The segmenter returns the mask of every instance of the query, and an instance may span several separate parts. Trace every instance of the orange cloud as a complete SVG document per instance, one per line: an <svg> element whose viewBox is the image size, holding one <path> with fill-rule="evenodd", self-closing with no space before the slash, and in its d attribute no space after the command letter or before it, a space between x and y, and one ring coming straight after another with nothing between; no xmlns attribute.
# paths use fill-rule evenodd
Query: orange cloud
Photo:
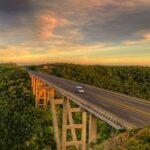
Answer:
<svg viewBox="0 0 150 150"><path fill-rule="evenodd" d="M39 18L40 28L40 32L39 30L40 34L41 37L40 38L46 39L50 37L55 36L54 33L56 28L66 26L71 24L71 22L69 20L61 18L59 18L48 12L41 14Z"/></svg>
<svg viewBox="0 0 150 150"><path fill-rule="evenodd" d="M4 49L0 49L0 56L3 56L3 58L10 56L23 55L30 53L29 52L27 49L22 47L22 48L18 46L13 45L9 45L11 46L8 46Z"/></svg>
<svg viewBox="0 0 150 150"><path fill-rule="evenodd" d="M41 22L40 33L41 37L44 38L44 39L49 37L53 35L54 29L58 26L58 22L59 22L56 18L50 15L46 14L41 16L40 17L40 24Z"/></svg>
<svg viewBox="0 0 150 150"><path fill-rule="evenodd" d="M150 41L150 33L146 33L144 36L144 39L148 41Z"/></svg>
<svg viewBox="0 0 150 150"><path fill-rule="evenodd" d="M39 55L38 53L34 54L30 53L25 50L20 51L19 55L14 55L18 53L17 52L14 48L14 50L8 50L1 53L0 54L1 55L5 54L5 56L3 57L1 57L0 62L14 62L20 64L37 64L48 63L61 62L87 64L95 64L122 65L150 65L150 62L149 55L141 56L141 55L133 57L125 56L121 56L121 53L118 57L113 55L114 56L110 55L108 56L96 54L97 55L91 55L92 51L92 50L99 49L102 45L99 44L95 45L87 46L80 46L76 49L80 49L72 52L67 51L63 51L57 50L58 49L48 51ZM89 46L89 50L88 48Z"/></svg>

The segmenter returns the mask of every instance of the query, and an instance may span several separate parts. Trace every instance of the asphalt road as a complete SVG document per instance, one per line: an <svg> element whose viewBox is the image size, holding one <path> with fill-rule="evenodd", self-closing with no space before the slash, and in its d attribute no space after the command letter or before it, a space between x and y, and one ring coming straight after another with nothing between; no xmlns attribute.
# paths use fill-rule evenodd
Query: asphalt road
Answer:
<svg viewBox="0 0 150 150"><path fill-rule="evenodd" d="M76 96L82 99L90 104L93 104L98 107L125 121L137 127L139 127L150 126L150 102L145 101L140 99L113 92L99 88L84 84L79 83L74 81L65 79L63 78L57 77L40 72L34 72L35 75L41 78L66 91L71 93L71 94ZM82 86L85 91L84 93L79 93L75 91L75 86Z"/></svg>

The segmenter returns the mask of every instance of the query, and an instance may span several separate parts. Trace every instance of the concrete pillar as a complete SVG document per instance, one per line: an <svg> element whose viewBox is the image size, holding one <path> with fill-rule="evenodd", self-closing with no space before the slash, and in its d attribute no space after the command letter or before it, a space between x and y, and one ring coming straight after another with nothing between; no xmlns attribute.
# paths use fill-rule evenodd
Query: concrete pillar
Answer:
<svg viewBox="0 0 150 150"><path fill-rule="evenodd" d="M55 135L55 138L57 150L61 150L61 147L59 133L58 122L57 117L56 106L55 105L54 94L55 92L53 88L51 88L50 93L51 101L50 99L51 103L51 107L53 122L54 131Z"/></svg>
<svg viewBox="0 0 150 150"><path fill-rule="evenodd" d="M46 110L47 104L47 91L48 90L44 89L44 110Z"/></svg>
<svg viewBox="0 0 150 150"><path fill-rule="evenodd" d="M93 115L90 113L89 120L89 145L91 142L95 142L97 138L97 118Z"/></svg>
<svg viewBox="0 0 150 150"><path fill-rule="evenodd" d="M39 102L39 90L38 89L39 83L38 79L35 78L35 96L36 104L36 108L38 108Z"/></svg>
<svg viewBox="0 0 150 150"><path fill-rule="evenodd" d="M68 100L64 99L63 108L63 112L62 125L62 150L66 150L67 149L66 145L67 137L67 109L68 111L67 105L67 101Z"/></svg>
<svg viewBox="0 0 150 150"><path fill-rule="evenodd" d="M81 137L82 139L81 138L82 142L82 150L86 150L86 134L87 130L86 132L87 122L87 112L83 111L82 114L82 125L83 125L82 129L82 133Z"/></svg>

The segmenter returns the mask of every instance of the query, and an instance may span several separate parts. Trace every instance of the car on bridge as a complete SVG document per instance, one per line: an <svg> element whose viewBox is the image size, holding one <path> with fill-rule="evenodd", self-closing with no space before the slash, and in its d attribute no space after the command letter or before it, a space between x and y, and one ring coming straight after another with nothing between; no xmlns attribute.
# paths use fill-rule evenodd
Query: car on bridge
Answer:
<svg viewBox="0 0 150 150"><path fill-rule="evenodd" d="M75 91L79 93L84 93L84 89L80 86L75 86Z"/></svg>

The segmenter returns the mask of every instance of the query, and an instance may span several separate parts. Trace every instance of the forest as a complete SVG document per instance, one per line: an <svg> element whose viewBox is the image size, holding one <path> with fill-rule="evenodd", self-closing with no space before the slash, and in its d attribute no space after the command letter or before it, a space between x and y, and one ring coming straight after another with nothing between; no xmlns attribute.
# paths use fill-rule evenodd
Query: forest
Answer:
<svg viewBox="0 0 150 150"><path fill-rule="evenodd" d="M55 145L53 129L51 112L50 107L45 111L40 108L35 110L35 101L32 93L31 86L31 82L28 74L25 67L20 67L15 64L1 64L0 67L0 150L47 150L51 149L54 150L56 149ZM45 64L47 65L25 66L30 69L39 71L43 71L47 73L81 82L114 91L145 99L150 100L150 67L134 67L98 66L96 65L90 66L67 64ZM122 132L117 131L102 121L100 119L98 122L98 138L96 144L91 145L94 150L135 150L148 150L150 141L150 128L138 129L121 133ZM58 108L58 115L61 115L61 108ZM81 119L77 115L76 120ZM61 126L61 119L59 122ZM109 144L113 142L112 146Z"/></svg>
<svg viewBox="0 0 150 150"><path fill-rule="evenodd" d="M147 100L150 100L150 67L132 66L110 66L90 65L84 65L64 64L48 64L44 65L32 66L27 67L33 70L42 71L56 76L65 78L73 80L91 85L102 88L121 93L140 98Z"/></svg>
<svg viewBox="0 0 150 150"><path fill-rule="evenodd" d="M35 109L34 98L32 95L29 77L26 71L22 68L18 67L14 64L8 64L4 65L0 65L0 149L3 150L41 150L45 148L51 146L54 150L55 148L55 144L53 136L52 120L49 111L45 112L41 109L37 110Z"/></svg>

